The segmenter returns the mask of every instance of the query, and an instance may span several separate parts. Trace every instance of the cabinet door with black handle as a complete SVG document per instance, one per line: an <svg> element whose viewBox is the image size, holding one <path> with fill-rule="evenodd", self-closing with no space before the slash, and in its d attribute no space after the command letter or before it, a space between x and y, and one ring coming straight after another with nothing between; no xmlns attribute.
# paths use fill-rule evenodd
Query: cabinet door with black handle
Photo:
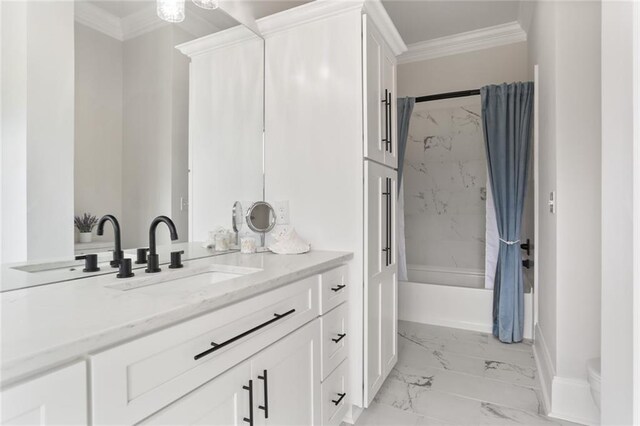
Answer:
<svg viewBox="0 0 640 426"><path fill-rule="evenodd" d="M318 318L252 357L251 366L253 382L254 425L319 425L321 421L320 378L320 328Z"/></svg>
<svg viewBox="0 0 640 426"><path fill-rule="evenodd" d="M397 172L391 168L366 160L365 166L365 299L367 316L364 320L365 332L365 404L369 403L378 391L397 359L397 284L396 216L397 200Z"/></svg>
<svg viewBox="0 0 640 426"><path fill-rule="evenodd" d="M250 425L244 419L256 418L257 414L250 404L251 399L255 402L256 385L253 381L252 394L247 390L251 375L250 361L246 361L234 367L166 407L145 420L140 424L165 425L231 425L235 426Z"/></svg>

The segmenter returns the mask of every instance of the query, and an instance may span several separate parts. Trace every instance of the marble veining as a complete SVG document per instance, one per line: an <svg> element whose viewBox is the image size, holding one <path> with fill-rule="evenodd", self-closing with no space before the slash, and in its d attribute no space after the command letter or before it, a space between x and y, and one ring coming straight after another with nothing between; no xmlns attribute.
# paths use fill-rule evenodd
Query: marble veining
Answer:
<svg viewBox="0 0 640 426"><path fill-rule="evenodd" d="M441 425L450 424L461 425L516 424L569 425L570 423L550 418L544 415L535 366L532 362L532 350L530 342L507 345L499 342L489 334L399 321L398 361L371 405L358 420L357 425Z"/></svg>
<svg viewBox="0 0 640 426"><path fill-rule="evenodd" d="M486 160L481 121L479 97L466 98L420 103L416 104L411 119L406 153L403 183L405 198L405 220L407 259L408 264L440 268L457 268L476 271L484 271L486 190L487 181Z"/></svg>
<svg viewBox="0 0 640 426"><path fill-rule="evenodd" d="M115 273L48 285L17 290L0 294L1 314L0 328L2 341L0 371L2 379L1 385L6 386L24 378L83 357L89 354L199 315L340 265L352 258L353 254L342 252L312 251L303 255L290 256L267 253L246 255L234 253L184 262L184 268L175 270L163 268L164 277L182 277L190 271L197 272L211 265L230 270L259 271L227 280L209 284L198 281L191 285L174 286L169 283L146 286L129 291L108 287L122 282L115 277ZM136 279L146 278L143 273L137 272Z"/></svg>

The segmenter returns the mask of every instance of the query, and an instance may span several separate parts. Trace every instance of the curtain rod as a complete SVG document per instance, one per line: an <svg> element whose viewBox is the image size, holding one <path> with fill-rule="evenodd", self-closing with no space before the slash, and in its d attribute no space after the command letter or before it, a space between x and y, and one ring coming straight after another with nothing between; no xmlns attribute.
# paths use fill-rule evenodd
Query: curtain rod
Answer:
<svg viewBox="0 0 640 426"><path fill-rule="evenodd" d="M455 98L471 96L480 95L480 89L473 89L475 90L458 91L454 92L450 92L425 96L417 97L415 102L417 103L437 100Z"/></svg>

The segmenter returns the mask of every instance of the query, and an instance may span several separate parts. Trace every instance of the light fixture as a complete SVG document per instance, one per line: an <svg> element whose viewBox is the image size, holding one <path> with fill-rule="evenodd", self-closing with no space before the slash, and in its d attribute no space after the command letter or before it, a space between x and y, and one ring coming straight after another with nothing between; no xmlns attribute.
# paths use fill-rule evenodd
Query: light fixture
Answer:
<svg viewBox="0 0 640 426"><path fill-rule="evenodd" d="M217 0L193 0L193 3L197 6L204 9L211 10L217 9L219 6L219 1Z"/></svg>
<svg viewBox="0 0 640 426"><path fill-rule="evenodd" d="M165 21L169 22L174 23L182 22L185 17L185 0L157 0L157 13L158 17Z"/></svg>

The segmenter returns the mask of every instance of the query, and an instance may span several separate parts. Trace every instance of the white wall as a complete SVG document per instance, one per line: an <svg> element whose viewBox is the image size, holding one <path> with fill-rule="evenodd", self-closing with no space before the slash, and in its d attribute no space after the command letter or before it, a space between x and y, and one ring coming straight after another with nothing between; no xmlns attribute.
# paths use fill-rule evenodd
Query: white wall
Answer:
<svg viewBox="0 0 640 426"><path fill-rule="evenodd" d="M10 2L3 5L2 28L2 53L3 57L2 88L3 155L2 180L3 262L26 260L73 254L73 198L74 72L74 37L73 32L74 6L72 2L42 2L34 3Z"/></svg>
<svg viewBox="0 0 640 426"><path fill-rule="evenodd" d="M113 214L119 219L122 215L122 187L123 183L122 170L123 142L123 73L122 42L81 24L75 22L75 180L75 215L82 215L85 211L99 217L105 214ZM94 236L95 240L114 241L113 228L106 225L104 236Z"/></svg>
<svg viewBox="0 0 640 426"><path fill-rule="evenodd" d="M402 64L398 65L397 78L398 95L401 97L410 96L414 97L453 91L477 89L485 85L528 80L527 45L526 41L512 44L424 61Z"/></svg>
<svg viewBox="0 0 640 426"><path fill-rule="evenodd" d="M586 2L537 2L528 36L530 69L539 64L539 113L540 197L538 253L539 257L539 321L537 330L536 355L540 363L545 395L552 415L582 422L597 422L597 415L589 394L586 365L587 360L600 355L600 344L600 186L600 3ZM550 191L556 191L557 211L555 215L550 213L546 204Z"/></svg>
<svg viewBox="0 0 640 426"><path fill-rule="evenodd" d="M633 354L634 346L633 311L633 295L634 263L638 265L638 254L637 239L634 255L634 233L633 215L639 216L638 206L633 206L634 175L640 167L637 156L634 163L634 111L632 87L640 82L639 68L634 81L634 48L637 61L639 45L633 45L634 5L630 2L602 2L602 239L602 339L601 352L602 385L601 418L603 425L639 424L640 418L633 418L633 403L639 404L640 394L634 394L633 383ZM636 340L640 330L635 329ZM640 19L634 25L640 25ZM636 97L639 92L636 86Z"/></svg>

